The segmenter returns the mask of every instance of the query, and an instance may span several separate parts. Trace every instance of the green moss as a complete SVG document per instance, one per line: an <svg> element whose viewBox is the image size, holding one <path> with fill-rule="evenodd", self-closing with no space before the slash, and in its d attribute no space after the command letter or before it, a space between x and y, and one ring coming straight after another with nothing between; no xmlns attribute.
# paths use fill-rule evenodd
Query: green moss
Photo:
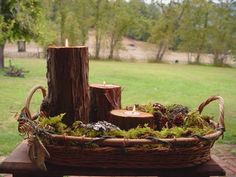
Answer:
<svg viewBox="0 0 236 177"><path fill-rule="evenodd" d="M141 127L139 126L135 128L133 128L127 131L126 136L128 138L146 138L150 136L157 137L159 137L159 132L157 131L155 131L146 125L143 127Z"/></svg>
<svg viewBox="0 0 236 177"><path fill-rule="evenodd" d="M174 126L171 128L164 128L160 131L154 130L146 125L144 127L138 126L127 131L123 130L116 129L106 130L97 130L92 127L92 124L84 124L80 121L75 121L71 127L67 127L62 121L64 114L59 115L54 117L46 118L40 118L39 121L40 126L52 133L62 134L74 136L80 136L95 137L108 136L120 138L131 138L129 139L140 138L154 137L161 138L172 138L187 137L195 135L199 135L202 136L211 133L215 131L209 123L209 116L205 116L201 115L198 111L194 110L194 111L188 113L184 119L184 124L181 126ZM153 111L151 108L153 104L150 104L145 107L145 111ZM174 106L168 108L172 109ZM144 109L143 107L140 109Z"/></svg>
<svg viewBox="0 0 236 177"><path fill-rule="evenodd" d="M146 112L152 114L155 112L154 107L153 109L153 104L151 103L144 105L139 105L137 108L137 110L144 112Z"/></svg>
<svg viewBox="0 0 236 177"><path fill-rule="evenodd" d="M185 133L186 135L186 130L184 128L180 127L171 127L173 128L168 129L170 128L164 128L160 133L160 137L163 138L170 138L177 137L175 138L182 137Z"/></svg>
<svg viewBox="0 0 236 177"><path fill-rule="evenodd" d="M196 127L200 129L204 129L205 127L210 126L207 121L204 121L206 120L202 118L203 116L198 112L200 111L195 110L190 112L189 112L185 118L184 121L184 126L185 128L192 127Z"/></svg>
<svg viewBox="0 0 236 177"><path fill-rule="evenodd" d="M71 130L67 125L62 122L63 116L66 114L60 114L60 115L53 117L45 118L47 117L40 117L39 119L39 123L40 127L44 128L45 129L49 130L49 132L59 134L65 134L71 131Z"/></svg>

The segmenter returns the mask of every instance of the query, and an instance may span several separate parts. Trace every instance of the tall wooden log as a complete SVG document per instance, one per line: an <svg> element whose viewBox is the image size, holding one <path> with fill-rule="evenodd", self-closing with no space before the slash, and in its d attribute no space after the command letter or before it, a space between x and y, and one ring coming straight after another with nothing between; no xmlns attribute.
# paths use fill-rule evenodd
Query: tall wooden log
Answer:
<svg viewBox="0 0 236 177"><path fill-rule="evenodd" d="M108 121L110 115L110 111L114 109L120 109L121 107L121 87L117 85L109 84L90 84L90 119L88 119L92 122L102 121L103 120Z"/></svg>
<svg viewBox="0 0 236 177"><path fill-rule="evenodd" d="M77 47L48 47L47 66L48 94L41 107L47 112L49 116L53 116L57 115L61 113L66 113L63 122L70 126L75 120L80 120L87 123L89 118L89 96L88 73L88 48L83 46Z"/></svg>
<svg viewBox="0 0 236 177"><path fill-rule="evenodd" d="M110 122L122 129L127 130L128 130L131 128L136 128L138 125L143 126L147 123L150 128L154 128L154 120L153 115L148 113L136 111L120 110L113 110L109 113L111 114L109 119L109 123Z"/></svg>

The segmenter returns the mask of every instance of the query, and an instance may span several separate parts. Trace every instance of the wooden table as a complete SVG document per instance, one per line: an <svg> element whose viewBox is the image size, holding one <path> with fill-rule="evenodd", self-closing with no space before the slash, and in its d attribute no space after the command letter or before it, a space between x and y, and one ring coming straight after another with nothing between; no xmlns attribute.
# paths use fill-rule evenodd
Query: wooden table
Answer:
<svg viewBox="0 0 236 177"><path fill-rule="evenodd" d="M171 176L180 177L186 176L195 177L220 176L225 176L225 172L223 168L220 167L215 161L211 160L204 164L193 167L177 169L121 169L99 168L79 168L71 167L55 166L47 164L48 171L42 171L35 166L30 160L27 155L28 149L27 142L23 141L0 165L0 173L8 173L13 174L13 177L61 177L66 175L89 176L162 176L173 177Z"/></svg>

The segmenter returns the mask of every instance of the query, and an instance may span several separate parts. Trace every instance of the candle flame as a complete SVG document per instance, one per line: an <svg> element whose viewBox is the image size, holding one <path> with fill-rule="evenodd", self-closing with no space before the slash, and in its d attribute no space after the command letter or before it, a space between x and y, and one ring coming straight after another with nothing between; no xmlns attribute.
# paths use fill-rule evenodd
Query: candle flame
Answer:
<svg viewBox="0 0 236 177"><path fill-rule="evenodd" d="M136 106L134 104L132 111L133 114L136 110Z"/></svg>
<svg viewBox="0 0 236 177"><path fill-rule="evenodd" d="M103 80L103 86L107 85L106 84L105 80L104 82Z"/></svg>
<svg viewBox="0 0 236 177"><path fill-rule="evenodd" d="M140 114L140 112L136 111L136 107L134 104L132 111L130 110L124 112L125 115L132 116L136 116Z"/></svg>
<svg viewBox="0 0 236 177"><path fill-rule="evenodd" d="M65 40L65 47L68 47L69 46L67 37Z"/></svg>

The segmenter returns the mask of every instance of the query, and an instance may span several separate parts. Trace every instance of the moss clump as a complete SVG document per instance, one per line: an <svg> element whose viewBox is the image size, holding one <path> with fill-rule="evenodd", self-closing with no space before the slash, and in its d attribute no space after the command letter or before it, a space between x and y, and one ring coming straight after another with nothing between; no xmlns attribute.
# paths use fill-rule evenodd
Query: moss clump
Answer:
<svg viewBox="0 0 236 177"><path fill-rule="evenodd" d="M153 106L155 104L150 104L143 107L139 105L138 109L144 111L144 110L152 112L155 114L159 113L162 117L162 119L159 119L159 123L163 125L163 118L168 119L167 120L161 130L156 130L152 129L146 125L143 127L138 126L127 131L121 130L117 127L105 121L100 121L96 123L83 124L81 121L75 121L71 127L69 127L62 122L64 114L49 118L40 118L38 122L40 126L51 133L61 134L75 136L100 137L105 136L109 136L119 138L128 138L132 139L137 138L145 138L149 137L164 138L168 138L189 137L195 135L199 135L201 136L209 134L215 131L210 122L211 117L204 115L202 115L196 110L189 112L187 108L183 106L179 105L173 105L168 107L164 107L160 104ZM178 119L182 120L181 124L172 123ZM171 121L172 126L167 125Z"/></svg>
<svg viewBox="0 0 236 177"><path fill-rule="evenodd" d="M202 116L199 112L200 111L191 111L193 112L189 112L186 116L184 120L184 126L185 128L192 127L198 128L200 129L204 129L204 128L209 126L209 124L206 120L205 122L206 118L206 116Z"/></svg>
<svg viewBox="0 0 236 177"><path fill-rule="evenodd" d="M53 117L48 117L50 118L44 117L40 117L39 120L39 125L40 127L45 129L49 131L50 133L61 134L66 134L72 130L67 126L67 125L62 122L62 121L64 114L60 114L60 115Z"/></svg>
<svg viewBox="0 0 236 177"><path fill-rule="evenodd" d="M151 136L154 137L159 137L159 132L157 131L155 131L146 125L143 127L137 126L139 127L133 128L131 129L126 132L126 137L124 138L132 138L130 139L137 138L146 138Z"/></svg>

